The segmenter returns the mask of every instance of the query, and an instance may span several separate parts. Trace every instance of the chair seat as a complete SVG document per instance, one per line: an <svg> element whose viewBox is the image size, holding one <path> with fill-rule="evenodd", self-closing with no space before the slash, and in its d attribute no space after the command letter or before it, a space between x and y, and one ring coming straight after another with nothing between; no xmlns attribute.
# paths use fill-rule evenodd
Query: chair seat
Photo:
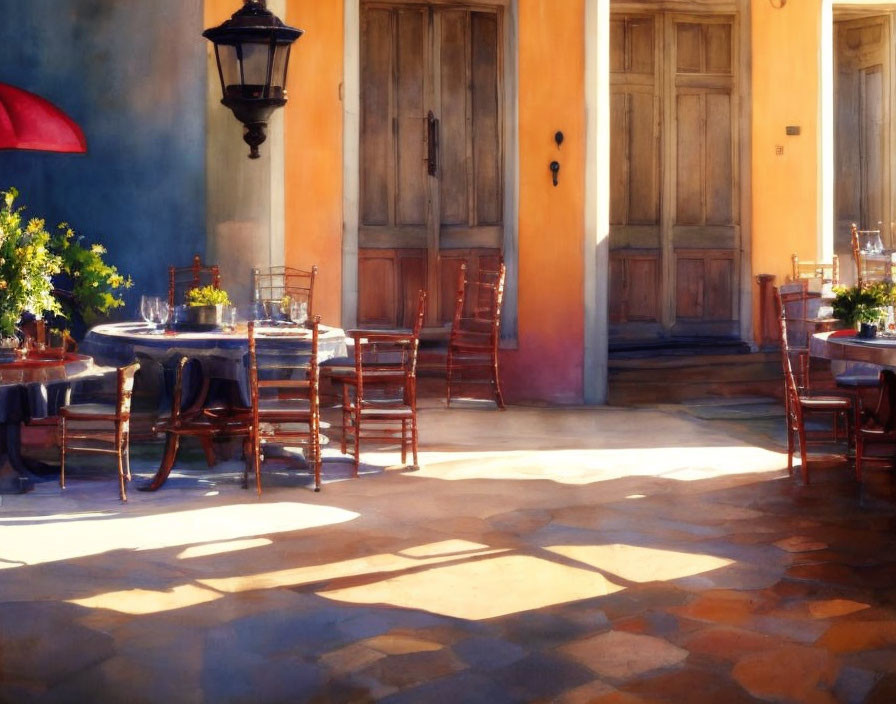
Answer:
<svg viewBox="0 0 896 704"><path fill-rule="evenodd" d="M845 410L851 408L853 404L852 400L846 397L828 396L815 396L813 397L799 396L800 404L805 408L811 410Z"/></svg>
<svg viewBox="0 0 896 704"><path fill-rule="evenodd" d="M872 374L843 374L835 377L835 381L838 386L850 388L877 388L879 385L879 373Z"/></svg>
<svg viewBox="0 0 896 704"><path fill-rule="evenodd" d="M361 416L368 419L385 418L392 419L405 417L410 418L413 416L413 409L407 406L372 406L362 405L361 412Z"/></svg>
<svg viewBox="0 0 896 704"><path fill-rule="evenodd" d="M118 418L116 405L112 404L88 403L72 404L62 407L59 412L62 416L76 420L104 420L113 421Z"/></svg>

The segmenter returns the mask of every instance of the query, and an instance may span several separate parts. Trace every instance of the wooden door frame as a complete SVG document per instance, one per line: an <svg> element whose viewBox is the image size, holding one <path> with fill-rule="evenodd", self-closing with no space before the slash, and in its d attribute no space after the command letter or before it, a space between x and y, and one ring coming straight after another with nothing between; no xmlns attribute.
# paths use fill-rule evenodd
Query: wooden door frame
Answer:
<svg viewBox="0 0 896 704"><path fill-rule="evenodd" d="M518 226L519 158L517 86L518 82L518 21L517 0L475 0L465 3L458 0L388 0L394 4L480 6L493 8L498 6L503 8L503 66L504 194L503 256L507 269L502 320L502 345L516 346L518 313ZM342 327L349 328L357 326L358 286L358 254L360 191L360 12L362 0L344 0L344 77L341 89L343 104L343 230Z"/></svg>

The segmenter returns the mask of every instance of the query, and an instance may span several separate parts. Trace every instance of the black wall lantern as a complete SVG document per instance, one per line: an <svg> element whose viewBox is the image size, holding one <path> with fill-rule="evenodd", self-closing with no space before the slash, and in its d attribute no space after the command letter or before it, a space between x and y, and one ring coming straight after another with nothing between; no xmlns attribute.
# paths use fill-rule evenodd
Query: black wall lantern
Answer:
<svg viewBox="0 0 896 704"><path fill-rule="evenodd" d="M221 25L204 31L202 35L214 43L223 96L222 101L245 126L244 139L251 149L249 156L254 159L259 157L258 147L266 138L265 130L267 121L274 110L286 104L287 100L285 85L291 44L303 34L303 30L288 26L267 9L265 0L244 0L244 6Z"/></svg>

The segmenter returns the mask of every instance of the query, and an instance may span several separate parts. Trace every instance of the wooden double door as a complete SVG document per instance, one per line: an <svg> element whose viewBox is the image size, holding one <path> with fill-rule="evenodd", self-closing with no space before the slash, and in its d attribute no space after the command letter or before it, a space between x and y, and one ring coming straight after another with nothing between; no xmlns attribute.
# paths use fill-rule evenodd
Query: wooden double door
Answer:
<svg viewBox="0 0 896 704"><path fill-rule="evenodd" d="M857 223L860 229L881 229L884 247L896 248L896 239L893 189L895 161L891 154L894 127L893 120L894 115L892 14L877 14L871 16L835 18L834 26L836 66L834 86L836 147L835 182L836 201L835 250L841 257L841 262L851 262L850 224ZM845 280L855 279L853 267L840 265Z"/></svg>
<svg viewBox="0 0 896 704"><path fill-rule="evenodd" d="M358 324L370 327L410 326L416 310L417 290L428 289L427 329L441 329L452 320L457 274L463 262L474 277L479 268L496 269L502 249L504 229L502 58L502 8L463 5L361 2L361 108L358 282Z"/></svg>
<svg viewBox="0 0 896 704"><path fill-rule="evenodd" d="M611 71L610 344L677 337L739 338L740 256L739 125L737 18L727 14L682 14L660 11L611 13Z"/></svg>

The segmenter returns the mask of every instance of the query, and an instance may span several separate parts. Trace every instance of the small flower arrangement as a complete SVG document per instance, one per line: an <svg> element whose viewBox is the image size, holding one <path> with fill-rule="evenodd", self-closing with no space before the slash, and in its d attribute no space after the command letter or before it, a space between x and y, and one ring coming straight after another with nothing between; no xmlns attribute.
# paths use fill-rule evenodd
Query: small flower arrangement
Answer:
<svg viewBox="0 0 896 704"><path fill-rule="evenodd" d="M187 305L190 307L209 306L215 306L219 305L226 306L232 305L228 294L225 289L216 288L211 285L194 288L187 291L186 296Z"/></svg>

